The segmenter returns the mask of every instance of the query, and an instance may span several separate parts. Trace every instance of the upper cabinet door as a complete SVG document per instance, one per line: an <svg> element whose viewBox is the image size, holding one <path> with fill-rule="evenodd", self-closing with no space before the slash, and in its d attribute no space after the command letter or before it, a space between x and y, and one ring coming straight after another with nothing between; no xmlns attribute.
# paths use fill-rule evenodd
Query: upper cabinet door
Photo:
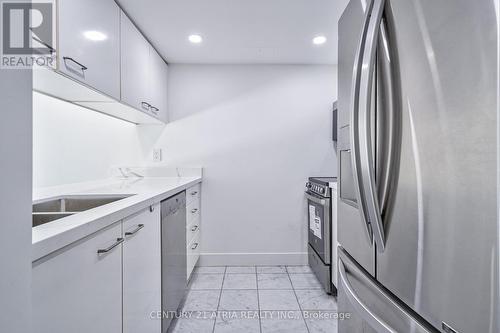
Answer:
<svg viewBox="0 0 500 333"><path fill-rule="evenodd" d="M150 78L149 69L150 46L147 41L126 15L122 11L121 16L121 36L122 40L121 45L121 101L133 107L149 113L151 108L151 103L148 90Z"/></svg>
<svg viewBox="0 0 500 333"><path fill-rule="evenodd" d="M164 122L167 122L167 86L168 70L168 66L160 55L151 47L150 52L149 70L150 72L150 96L153 112L157 113L157 117Z"/></svg>
<svg viewBox="0 0 500 333"><path fill-rule="evenodd" d="M59 0L59 42L58 58L60 71L79 81L116 99L120 99L120 9L113 0Z"/></svg>

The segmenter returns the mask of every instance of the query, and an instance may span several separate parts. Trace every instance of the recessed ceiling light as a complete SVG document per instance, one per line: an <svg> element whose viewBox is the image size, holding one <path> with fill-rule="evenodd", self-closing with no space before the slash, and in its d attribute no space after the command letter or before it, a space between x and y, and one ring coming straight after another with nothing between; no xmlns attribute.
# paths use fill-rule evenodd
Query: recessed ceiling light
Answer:
<svg viewBox="0 0 500 333"><path fill-rule="evenodd" d="M107 35L101 32L97 31L85 31L83 34L85 38L86 38L92 41L103 41L107 39L108 38Z"/></svg>
<svg viewBox="0 0 500 333"><path fill-rule="evenodd" d="M327 39L325 36L317 36L315 37L314 37L312 41L313 43L313 44L317 45L321 45L325 43L326 43Z"/></svg>
<svg viewBox="0 0 500 333"><path fill-rule="evenodd" d="M191 35L188 38L189 41L194 44L198 44L202 42L203 38L199 35L195 34Z"/></svg>

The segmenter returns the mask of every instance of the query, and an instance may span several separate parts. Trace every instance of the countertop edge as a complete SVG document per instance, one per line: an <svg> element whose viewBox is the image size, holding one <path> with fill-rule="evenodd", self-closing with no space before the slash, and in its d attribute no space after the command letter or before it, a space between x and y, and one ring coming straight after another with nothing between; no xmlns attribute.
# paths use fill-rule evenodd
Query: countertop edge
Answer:
<svg viewBox="0 0 500 333"><path fill-rule="evenodd" d="M142 194L138 194L141 198L135 203L112 212L103 216L95 218L75 227L39 241L32 243L32 262L39 260L76 242L91 235L132 215L145 209L151 205L155 204L175 194L183 191L197 184L202 182L202 177L198 177L194 179L176 187L150 196Z"/></svg>

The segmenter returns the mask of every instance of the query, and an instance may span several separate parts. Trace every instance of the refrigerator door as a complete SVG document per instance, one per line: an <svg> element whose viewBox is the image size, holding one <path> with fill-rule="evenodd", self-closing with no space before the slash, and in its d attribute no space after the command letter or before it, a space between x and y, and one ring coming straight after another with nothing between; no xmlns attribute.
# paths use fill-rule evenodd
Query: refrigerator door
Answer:
<svg viewBox="0 0 500 333"><path fill-rule="evenodd" d="M359 180L355 178L355 168L353 155L355 151L353 150L350 121L353 106L352 97L358 87L355 83L359 65L360 51L364 34L366 30L367 14L371 2L363 0L351 0L339 21L339 85L338 90L339 98L338 102L339 124L338 138L339 164L338 222L338 241L356 260L360 264L371 274L375 276L374 251L372 232L362 215L359 188Z"/></svg>
<svg viewBox="0 0 500 333"><path fill-rule="evenodd" d="M387 0L385 8L389 40L385 47L396 51L400 71L399 75L401 100L401 128L399 165L391 207L384 217L385 250L377 255L377 281L435 327L446 332L466 332L499 333L496 299L498 282L497 213L497 151L497 81L497 29L495 1L446 0L442 1Z"/></svg>
<svg viewBox="0 0 500 333"><path fill-rule="evenodd" d="M360 333L438 333L436 329L429 325L410 310L398 302L398 300L388 293L341 248L339 246L339 293L338 300L339 308L344 313L349 313L353 316L348 319L339 320L339 333L349 333L353 332Z"/></svg>

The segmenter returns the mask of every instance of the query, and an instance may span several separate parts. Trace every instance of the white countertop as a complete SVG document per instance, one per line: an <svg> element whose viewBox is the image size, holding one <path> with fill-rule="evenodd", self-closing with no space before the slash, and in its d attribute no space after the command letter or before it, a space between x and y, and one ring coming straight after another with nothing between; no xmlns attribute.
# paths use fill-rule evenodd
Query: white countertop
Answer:
<svg viewBox="0 0 500 333"><path fill-rule="evenodd" d="M202 181L201 176L185 176L181 177L162 177L119 179L114 179L49 188L34 191L34 203L63 196L88 194L103 195L101 194L133 195L124 199L51 222L32 228L32 260L34 261L47 255L116 222L165 199Z"/></svg>

